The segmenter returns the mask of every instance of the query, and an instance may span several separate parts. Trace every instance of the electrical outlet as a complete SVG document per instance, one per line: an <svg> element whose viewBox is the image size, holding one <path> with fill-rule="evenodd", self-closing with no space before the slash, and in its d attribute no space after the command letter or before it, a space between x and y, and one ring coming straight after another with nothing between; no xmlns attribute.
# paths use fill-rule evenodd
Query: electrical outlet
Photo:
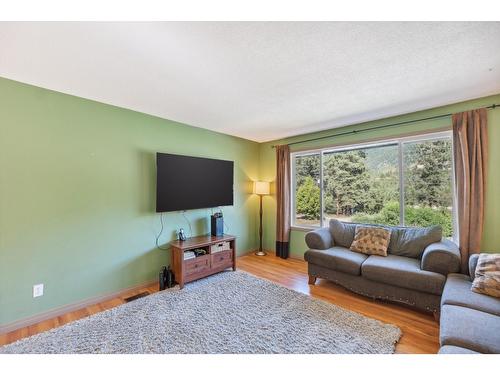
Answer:
<svg viewBox="0 0 500 375"><path fill-rule="evenodd" d="M33 298L34 298L38 297L43 296L44 292L44 284L35 284L37 285L33 285Z"/></svg>

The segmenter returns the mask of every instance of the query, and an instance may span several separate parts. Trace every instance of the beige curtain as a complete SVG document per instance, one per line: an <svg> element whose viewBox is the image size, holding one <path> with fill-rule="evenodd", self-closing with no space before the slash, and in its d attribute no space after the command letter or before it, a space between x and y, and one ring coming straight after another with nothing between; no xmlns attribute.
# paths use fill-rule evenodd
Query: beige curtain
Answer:
<svg viewBox="0 0 500 375"><path fill-rule="evenodd" d="M454 149L455 177L457 192L457 206L459 233L459 243L461 254L461 273L468 273L468 259L471 254L479 253L484 221L484 211L486 176L487 150L487 117L486 108L454 114L452 117Z"/></svg>
<svg viewBox="0 0 500 375"><path fill-rule="evenodd" d="M276 185L277 206L276 251L276 255L282 258L287 258L289 254L290 214L290 186L291 182L290 173L290 153L288 145L280 145L276 147L277 172Z"/></svg>

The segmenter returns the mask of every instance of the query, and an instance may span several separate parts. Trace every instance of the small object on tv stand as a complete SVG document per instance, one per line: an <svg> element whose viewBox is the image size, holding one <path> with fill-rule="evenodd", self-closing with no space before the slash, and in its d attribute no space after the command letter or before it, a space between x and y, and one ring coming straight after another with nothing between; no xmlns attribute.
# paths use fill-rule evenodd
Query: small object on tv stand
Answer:
<svg viewBox="0 0 500 375"><path fill-rule="evenodd" d="M178 232L178 239L181 241L185 241L187 238L184 232L184 229L182 228L180 228Z"/></svg>
<svg viewBox="0 0 500 375"><path fill-rule="evenodd" d="M223 216L220 212L213 215L211 215L211 235L214 236L219 237L224 235L223 224Z"/></svg>

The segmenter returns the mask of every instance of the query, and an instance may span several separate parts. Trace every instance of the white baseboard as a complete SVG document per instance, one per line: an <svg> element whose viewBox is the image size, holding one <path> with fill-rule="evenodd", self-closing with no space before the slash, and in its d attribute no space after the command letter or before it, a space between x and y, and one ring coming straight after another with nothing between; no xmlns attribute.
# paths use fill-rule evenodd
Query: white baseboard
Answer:
<svg viewBox="0 0 500 375"><path fill-rule="evenodd" d="M0 334L3 334L41 322L71 312L108 300L112 299L136 289L150 286L158 282L157 280L151 281L152 280L146 282L114 292L105 294L62 306L57 308L46 311L42 313L18 320L6 324L0 325Z"/></svg>

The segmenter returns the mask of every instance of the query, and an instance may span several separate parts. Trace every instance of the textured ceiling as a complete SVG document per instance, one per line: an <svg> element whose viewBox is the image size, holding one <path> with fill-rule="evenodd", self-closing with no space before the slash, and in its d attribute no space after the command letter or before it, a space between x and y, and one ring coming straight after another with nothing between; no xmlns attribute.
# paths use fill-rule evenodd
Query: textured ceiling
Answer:
<svg viewBox="0 0 500 375"><path fill-rule="evenodd" d="M265 141L429 108L500 92L500 23L450 22L427 23L347 22L259 22L253 23L231 22L97 23L0 23L0 76L58 91L257 141Z"/></svg>

